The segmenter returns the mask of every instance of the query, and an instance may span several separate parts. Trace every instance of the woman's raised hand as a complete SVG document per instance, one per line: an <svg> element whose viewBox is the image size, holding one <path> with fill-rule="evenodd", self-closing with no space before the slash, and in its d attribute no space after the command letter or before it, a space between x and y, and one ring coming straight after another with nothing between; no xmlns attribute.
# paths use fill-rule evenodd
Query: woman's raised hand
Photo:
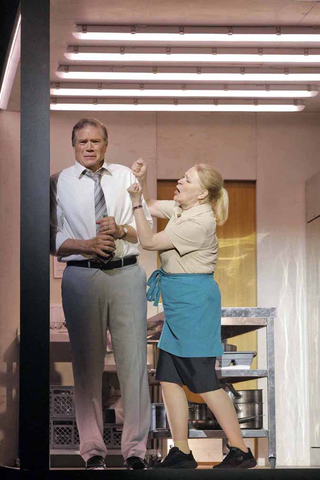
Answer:
<svg viewBox="0 0 320 480"><path fill-rule="evenodd" d="M140 158L134 162L132 166L132 170L139 183L142 183L147 180L147 163L141 158Z"/></svg>
<svg viewBox="0 0 320 480"><path fill-rule="evenodd" d="M127 190L130 196L131 200L133 204L140 204L142 200L142 188L140 184L136 182L137 183L132 184Z"/></svg>

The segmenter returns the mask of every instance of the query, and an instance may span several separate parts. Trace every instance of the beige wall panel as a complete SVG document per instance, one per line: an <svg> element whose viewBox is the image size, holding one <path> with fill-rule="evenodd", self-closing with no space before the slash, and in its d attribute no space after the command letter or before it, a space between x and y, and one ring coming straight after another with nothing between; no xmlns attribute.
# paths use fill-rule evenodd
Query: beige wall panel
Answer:
<svg viewBox="0 0 320 480"><path fill-rule="evenodd" d="M256 176L256 115L233 113L227 114L193 113L174 113L168 114L162 113L157 115L157 149L158 179L176 179L181 177L190 166L201 162L213 164L222 174L224 178L232 180L254 180Z"/></svg>
<svg viewBox="0 0 320 480"><path fill-rule="evenodd" d="M309 386L310 392L310 423L315 427L310 430L311 444L318 462L312 465L319 465L320 461L320 404L319 400L320 394L320 385L319 381L320 373L320 354L319 349L320 327L320 268L320 218L318 218L307 224L307 277L308 293L309 343L309 349L308 354L309 360L310 382Z"/></svg>
<svg viewBox="0 0 320 480"><path fill-rule="evenodd" d="M306 186L306 221L308 222L314 219L320 215L320 167L319 169L319 173L307 181Z"/></svg>
<svg viewBox="0 0 320 480"><path fill-rule="evenodd" d="M306 313L305 200L305 181L320 171L319 153L320 149L320 115L316 114L288 115L262 114L258 116L257 135L257 212L258 256L257 260L258 276L258 306L278 308L278 315L275 325L275 360L278 465L310 465L308 397L308 319ZM259 343L259 362L264 363L263 354L264 340Z"/></svg>
<svg viewBox="0 0 320 480"><path fill-rule="evenodd" d="M0 198L0 256L1 260L0 277L0 464L14 465L14 461L18 454L18 440L19 372L18 368L19 350L16 340L16 333L20 323L20 236L20 114L13 112L0 111Z"/></svg>

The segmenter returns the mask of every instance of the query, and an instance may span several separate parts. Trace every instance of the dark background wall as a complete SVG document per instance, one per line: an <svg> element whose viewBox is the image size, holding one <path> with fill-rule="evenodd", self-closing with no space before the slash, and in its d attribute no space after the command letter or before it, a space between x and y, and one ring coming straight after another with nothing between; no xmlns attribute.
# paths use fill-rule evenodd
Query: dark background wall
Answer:
<svg viewBox="0 0 320 480"><path fill-rule="evenodd" d="M5 58L13 27L19 5L19 0L0 0L0 54L0 69L1 75Z"/></svg>

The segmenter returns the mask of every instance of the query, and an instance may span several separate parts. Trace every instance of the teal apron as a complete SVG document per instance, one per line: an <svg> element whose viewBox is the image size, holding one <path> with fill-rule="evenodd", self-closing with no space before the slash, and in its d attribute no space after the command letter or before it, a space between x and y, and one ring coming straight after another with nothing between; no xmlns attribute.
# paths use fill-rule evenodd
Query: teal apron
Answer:
<svg viewBox="0 0 320 480"><path fill-rule="evenodd" d="M165 318L164 325L158 347L177 356L184 357L215 357L224 354L221 342L221 301L220 290L214 279L212 274L169 274L161 269L153 272L148 281L149 289L147 293L147 301L153 301L154 305L158 305L160 292L162 296Z"/></svg>

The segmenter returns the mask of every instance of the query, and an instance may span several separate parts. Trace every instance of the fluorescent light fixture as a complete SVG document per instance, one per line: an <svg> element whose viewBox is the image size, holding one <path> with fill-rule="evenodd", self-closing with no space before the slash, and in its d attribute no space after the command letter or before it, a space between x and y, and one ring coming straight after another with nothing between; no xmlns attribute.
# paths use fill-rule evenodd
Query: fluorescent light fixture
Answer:
<svg viewBox="0 0 320 480"><path fill-rule="evenodd" d="M1 81L0 98L0 109L6 109L8 104L13 84L20 59L21 43L21 16L19 12L16 20L11 41L10 44L7 57L5 64Z"/></svg>
<svg viewBox="0 0 320 480"><path fill-rule="evenodd" d="M145 67L112 67L70 66L60 66L55 74L60 78L71 80L101 80L120 81L122 80L144 82L144 81L157 82L167 81L178 82L237 82L241 83L252 82L296 82L312 83L320 81L320 68L293 70L276 68L272 69L259 70L240 68L225 68L224 70L216 68L198 67L183 68Z"/></svg>
<svg viewBox="0 0 320 480"><path fill-rule="evenodd" d="M106 97L110 98L117 97L126 97L143 98L150 97L159 98L163 97L184 98L237 98L306 98L315 97L319 92L318 88L314 86L272 86L266 85L262 86L248 85L215 85L217 86L205 85L149 85L115 84L111 85L57 83L51 83L50 94L57 97Z"/></svg>
<svg viewBox="0 0 320 480"><path fill-rule="evenodd" d="M81 100L81 103L74 102L74 99L67 99L66 101L58 102L57 99L52 99L50 110L67 111L121 111L125 112L129 111L138 112L298 112L304 110L304 105L297 102L273 104L271 103L258 103L257 101L241 103L233 102L219 102L217 101L208 103L186 103L175 100L174 102L165 102L155 101L149 102L136 100L132 101L113 102L111 101L98 102L96 99L92 100Z"/></svg>
<svg viewBox="0 0 320 480"><path fill-rule="evenodd" d="M278 63L282 64L286 63L305 64L320 64L320 50L318 49L262 49L230 49L222 48L218 50L217 48L162 48L116 47L105 47L69 46L64 55L68 60L77 61L121 62L122 63L139 62L154 63L177 63L181 62L196 63L255 63L261 65L268 63Z"/></svg>
<svg viewBox="0 0 320 480"><path fill-rule="evenodd" d="M290 42L297 43L320 42L320 28L308 27L205 27L183 26L145 26L141 25L133 26L121 26L77 25L72 35L79 40L100 41L105 41L133 43L147 42L186 43L203 43L207 42L236 43L258 42L278 44Z"/></svg>

